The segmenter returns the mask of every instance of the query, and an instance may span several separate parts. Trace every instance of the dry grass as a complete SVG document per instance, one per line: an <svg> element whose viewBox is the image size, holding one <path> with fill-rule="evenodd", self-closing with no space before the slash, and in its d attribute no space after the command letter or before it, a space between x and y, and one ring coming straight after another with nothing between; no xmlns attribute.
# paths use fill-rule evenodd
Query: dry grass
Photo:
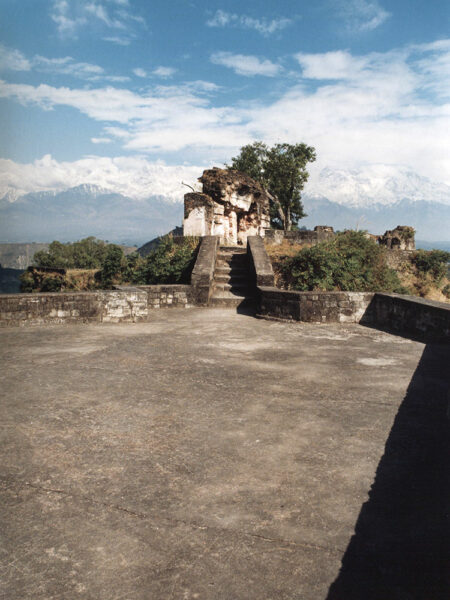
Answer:
<svg viewBox="0 0 450 600"><path fill-rule="evenodd" d="M64 287L71 290L78 291L83 291L87 290L94 289L99 286L95 279L95 275L98 271L98 269L69 269L66 273L65 283Z"/></svg>
<svg viewBox="0 0 450 600"><path fill-rule="evenodd" d="M443 302L450 303L450 299L443 294L442 289L450 283L450 278L446 277L440 283L438 287L431 277L419 272L412 262L406 261L396 270L398 274L401 284L408 289L408 293L427 299ZM296 255L301 249L311 247L311 244L293 244L285 240L280 244L275 244L265 241L265 248L273 266L276 286L282 288L286 287L282 274L281 266L284 259Z"/></svg>
<svg viewBox="0 0 450 600"><path fill-rule="evenodd" d="M294 244L284 239L281 244L274 244L265 241L265 248L273 266L275 278L275 284L277 287L284 288L286 287L281 270L281 266L284 259L290 257L295 256L301 249L311 247L311 244Z"/></svg>

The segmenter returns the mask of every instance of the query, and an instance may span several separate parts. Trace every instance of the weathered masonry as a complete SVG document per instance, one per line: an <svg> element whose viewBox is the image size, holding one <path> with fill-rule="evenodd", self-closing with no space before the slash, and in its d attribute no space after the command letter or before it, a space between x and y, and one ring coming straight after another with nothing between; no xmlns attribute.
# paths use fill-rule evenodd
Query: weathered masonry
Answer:
<svg viewBox="0 0 450 600"><path fill-rule="evenodd" d="M269 203L270 196L258 183L247 175L237 171L214 168L204 171L199 179L203 187L203 191L186 194L184 198L184 211L183 232L185 236L219 236L221 245L245 245L248 235L264 235L264 230L270 227Z"/></svg>
<svg viewBox="0 0 450 600"><path fill-rule="evenodd" d="M361 292L301 292L281 290L275 287L273 270L261 236L248 236L246 257L239 251L237 269L234 273L235 249L221 249L219 236L206 236L202 240L190 285L148 285L90 292L80 292L0 295L0 326L11 326L48 323L93 322L135 322L148 320L153 310L164 308L179 308L223 306L239 307L253 298L257 316L264 318L317 323L360 323L391 331L450 342L450 305L405 295ZM245 282L240 281L246 269Z"/></svg>

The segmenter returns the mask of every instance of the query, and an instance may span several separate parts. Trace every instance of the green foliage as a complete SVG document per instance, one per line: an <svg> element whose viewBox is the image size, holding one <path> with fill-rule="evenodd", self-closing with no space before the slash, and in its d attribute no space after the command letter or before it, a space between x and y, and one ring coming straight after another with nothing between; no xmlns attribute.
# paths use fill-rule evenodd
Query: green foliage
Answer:
<svg viewBox="0 0 450 600"><path fill-rule="evenodd" d="M443 287L442 292L443 293L445 297L450 299L450 283Z"/></svg>
<svg viewBox="0 0 450 600"><path fill-rule="evenodd" d="M180 243L176 243L171 235L161 238L161 242L157 248L148 254L144 264L139 264L131 281L135 283L155 284L162 283L189 283L191 272L195 261L199 240L196 238L184 238Z"/></svg>
<svg viewBox="0 0 450 600"><path fill-rule="evenodd" d="M35 254L33 259L34 265L38 267L75 269L92 269L101 268L107 253L108 246L103 240L98 240L94 237L89 237L76 242L64 244L58 241L53 241L50 245L48 251L40 251Z"/></svg>
<svg viewBox="0 0 450 600"><path fill-rule="evenodd" d="M387 266L385 259L385 251L372 240L366 237L365 232L347 231L338 234L334 239L301 250L294 256L285 259L282 264L282 271L285 283L292 289L303 291L314 290L368 291L385 291L406 293L406 289L402 287L396 272Z"/></svg>
<svg viewBox="0 0 450 600"><path fill-rule="evenodd" d="M420 273L430 275L435 283L439 284L446 275L447 271L447 264L450 260L450 253L442 250L433 250L429 251L423 250L417 250L413 256L412 261Z"/></svg>
<svg viewBox="0 0 450 600"><path fill-rule="evenodd" d="M125 256L120 246L105 243L94 238L88 238L72 244L63 244L56 241L51 244L48 252L39 252L35 254L36 268L23 274L21 278L21 291L26 292L60 291L62 289L81 289L110 288L115 284L130 284L189 283L199 244L199 238L184 238L175 241L172 236L165 236L157 247L145 258L135 253ZM68 269L66 274L41 271L38 269ZM76 271L70 269L81 269ZM97 269L96 274L93 269Z"/></svg>
<svg viewBox="0 0 450 600"><path fill-rule="evenodd" d="M26 271L20 276L21 284L20 288L22 293L43 292L60 292L64 283L64 275L57 273L50 273L35 271Z"/></svg>
<svg viewBox="0 0 450 600"><path fill-rule="evenodd" d="M114 282L119 283L122 279L122 275L123 269L126 265L126 263L122 249L118 246L114 244L108 244L107 250L99 276L104 287L111 287Z"/></svg>
<svg viewBox="0 0 450 600"><path fill-rule="evenodd" d="M32 274L28 271L26 271L20 275L20 291L23 293L30 293L34 291L34 280Z"/></svg>
<svg viewBox="0 0 450 600"><path fill-rule="evenodd" d="M225 165L229 169L234 169L245 173L266 187L266 181L264 177L265 168L265 164L267 160L267 156L269 149L264 143L258 141L241 147L239 155L231 159L232 163L231 165Z"/></svg>
<svg viewBox="0 0 450 600"><path fill-rule="evenodd" d="M307 163L315 161L316 157L315 149L303 143L295 144L277 144L270 148L261 142L256 142L242 147L238 156L232 158L231 164L226 167L244 172L258 181L267 189L274 199L271 203L271 223L273 227L288 230L296 226L299 219L306 216L301 201L301 192L309 176L306 167Z"/></svg>

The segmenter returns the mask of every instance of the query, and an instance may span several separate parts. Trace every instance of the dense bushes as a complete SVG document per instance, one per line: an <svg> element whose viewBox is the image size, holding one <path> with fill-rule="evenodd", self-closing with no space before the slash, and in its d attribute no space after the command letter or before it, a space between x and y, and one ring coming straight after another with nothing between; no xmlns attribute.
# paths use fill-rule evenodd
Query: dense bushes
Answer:
<svg viewBox="0 0 450 600"><path fill-rule="evenodd" d="M405 293L396 272L387 266L385 258L385 250L366 236L364 232L348 231L337 234L335 238L308 248L304 248L292 257L287 257L281 262L280 267L285 287L301 291L316 290L367 291L383 291Z"/></svg>
<svg viewBox="0 0 450 600"><path fill-rule="evenodd" d="M36 267L40 267L62 269L98 269L102 266L110 245L105 242L94 237L89 237L76 242L64 244L58 241L53 241L50 245L48 251L40 251L34 254L33 262Z"/></svg>
<svg viewBox="0 0 450 600"><path fill-rule="evenodd" d="M121 247L114 244L109 244L91 237L72 244L63 244L56 241L51 243L48 252L40 251L34 255L35 268L23 274L21 278L21 291L32 292L56 291L73 289L84 290L103 288L110 288L114 285L125 284L189 283L199 243L199 238L184 238L175 240L171 235L160 239L159 245L144 258L136 253L125 256ZM61 272L49 272L49 269L65 269L67 273Z"/></svg>
<svg viewBox="0 0 450 600"><path fill-rule="evenodd" d="M418 271L421 273L430 275L435 283L438 285L447 274L447 264L450 260L450 252L439 250L433 250L429 251L423 250L417 250L414 254L412 260Z"/></svg>

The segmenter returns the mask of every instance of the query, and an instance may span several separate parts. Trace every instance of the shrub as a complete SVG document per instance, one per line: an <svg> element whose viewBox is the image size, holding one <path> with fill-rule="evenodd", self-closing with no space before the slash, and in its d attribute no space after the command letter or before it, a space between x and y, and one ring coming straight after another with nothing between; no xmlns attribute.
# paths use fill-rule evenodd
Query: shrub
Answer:
<svg viewBox="0 0 450 600"><path fill-rule="evenodd" d="M285 282L290 288L302 291L315 290L371 291L385 291L405 293L406 289L402 287L396 272L387 266L385 258L385 250L379 246L363 232L351 231L346 231L337 234L334 239L301 250L294 256L285 260L282 267Z"/></svg>
<svg viewBox="0 0 450 600"><path fill-rule="evenodd" d="M146 284L173 283L189 283L191 273L196 257L199 242L198 238L183 238L180 243L176 243L171 235L163 237L159 246L148 254L143 264L138 265L132 280L133 283L142 283L142 279Z"/></svg>
<svg viewBox="0 0 450 600"><path fill-rule="evenodd" d="M104 287L111 287L113 283L122 281L122 271L126 264L124 260L124 255L122 250L119 246L112 244L107 246L107 250L99 276Z"/></svg>
<svg viewBox="0 0 450 600"><path fill-rule="evenodd" d="M101 268L103 262L106 256L109 245L102 240L98 240L94 237L89 237L76 242L64 244L58 241L53 241L49 246L49 250L35 253L33 260L35 266L40 267L74 269L90 269Z"/></svg>
<svg viewBox="0 0 450 600"><path fill-rule="evenodd" d="M434 283L438 285L446 275L447 271L447 264L450 260L450 252L439 250L433 250L429 251L423 250L417 250L413 256L412 261L420 273L431 275Z"/></svg>

